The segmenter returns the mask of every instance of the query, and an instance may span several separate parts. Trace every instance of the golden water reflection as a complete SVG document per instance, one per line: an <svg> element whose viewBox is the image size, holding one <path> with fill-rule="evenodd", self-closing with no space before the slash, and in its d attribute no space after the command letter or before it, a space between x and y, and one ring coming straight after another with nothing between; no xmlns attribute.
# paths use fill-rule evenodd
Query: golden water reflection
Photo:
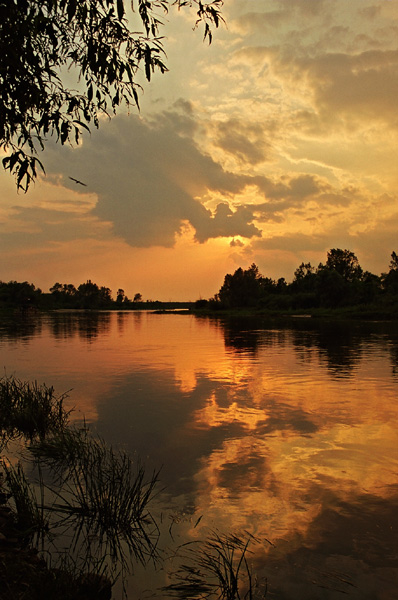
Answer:
<svg viewBox="0 0 398 600"><path fill-rule="evenodd" d="M0 358L6 369L21 378L44 380L61 391L72 388L71 401L76 407L77 419L83 414L106 439L135 451L156 466L162 465L165 507L183 505L196 515L203 515L199 526L188 525L184 534L189 539L199 537L205 527L246 530L264 540L254 555L259 565L266 570L272 596L280 598L335 598L349 590L352 598L389 599L398 587L398 540L392 534L398 526L398 381L397 376L398 330L390 325L242 322L202 319L186 315L153 315L136 312L46 316L24 336L13 335L9 327L0 330Z"/></svg>

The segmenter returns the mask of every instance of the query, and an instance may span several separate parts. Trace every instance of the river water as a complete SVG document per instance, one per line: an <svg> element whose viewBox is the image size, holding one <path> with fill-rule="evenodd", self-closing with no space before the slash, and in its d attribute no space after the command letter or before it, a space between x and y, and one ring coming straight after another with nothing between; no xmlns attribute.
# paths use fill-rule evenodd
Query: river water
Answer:
<svg viewBox="0 0 398 600"><path fill-rule="evenodd" d="M69 390L68 407L73 407L72 419L86 422L112 445L120 446L143 459L149 469L160 468L161 491L155 503L160 519L168 524L168 535L176 544L202 537L208 530L250 532L259 542L252 547L252 567L268 585L268 598L287 600L333 600L344 597L365 600L388 600L398 598L398 324L330 322L299 318L285 322L250 319L217 319L178 314L154 314L138 312L59 312L0 322L0 365L8 375L53 386L60 394ZM131 598L144 597L147 590L166 581L166 570L154 574L138 569L131 583Z"/></svg>

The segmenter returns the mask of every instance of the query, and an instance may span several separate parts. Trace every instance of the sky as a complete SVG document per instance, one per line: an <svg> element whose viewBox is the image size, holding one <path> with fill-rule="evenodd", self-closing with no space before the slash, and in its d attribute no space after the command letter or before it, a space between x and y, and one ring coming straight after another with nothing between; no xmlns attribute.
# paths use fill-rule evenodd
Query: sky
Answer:
<svg viewBox="0 0 398 600"><path fill-rule="evenodd" d="M99 129L83 136L83 143L74 148L49 142L42 156L47 176L39 178L26 194L16 191L14 179L7 173L0 172L0 281L28 281L46 292L55 282L79 284L89 279L111 288L114 298L121 287L130 298L141 292L143 299L192 301L213 296L221 287L225 274L257 263L262 276L292 280L300 262L323 263L330 248L347 248L355 253L363 269L378 274L387 271L392 250L398 251L397 235L398 227L398 0L225 0L223 14L227 24L215 31L212 44L203 43L203 30L193 30L194 14L188 10L169 11L163 32L169 72L156 74L140 96L140 110L122 111L110 120L103 118ZM85 182L86 188L74 183L69 176Z"/></svg>

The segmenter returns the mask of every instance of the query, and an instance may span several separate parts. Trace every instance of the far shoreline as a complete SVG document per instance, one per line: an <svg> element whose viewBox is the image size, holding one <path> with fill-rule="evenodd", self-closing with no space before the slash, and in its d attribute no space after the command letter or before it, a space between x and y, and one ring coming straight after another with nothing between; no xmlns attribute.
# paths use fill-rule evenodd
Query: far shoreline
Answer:
<svg viewBox="0 0 398 600"><path fill-rule="evenodd" d="M398 305L379 306L375 305L362 305L344 306L333 308L319 307L304 311L299 309L289 311L285 309L254 307L235 307L231 308L219 307L196 307L194 302L164 302L158 301L153 303L145 302L140 305L120 307L116 305L104 307L75 307L57 307L43 306L33 307L4 306L0 307L0 317L8 317L12 315L20 317L29 317L38 314L52 313L59 314L89 314L105 312L161 314L178 315L191 315L199 317L226 318L264 318L274 320L338 320L363 321L367 322L374 321L387 321L394 322L398 320Z"/></svg>

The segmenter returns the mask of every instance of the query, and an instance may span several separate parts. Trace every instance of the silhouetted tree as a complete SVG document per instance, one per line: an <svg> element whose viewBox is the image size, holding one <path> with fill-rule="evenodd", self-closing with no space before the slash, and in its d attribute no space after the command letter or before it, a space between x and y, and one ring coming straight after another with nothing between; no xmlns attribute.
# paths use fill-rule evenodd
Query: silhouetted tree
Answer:
<svg viewBox="0 0 398 600"><path fill-rule="evenodd" d="M15 175L17 187L26 190L37 175L37 168L45 169L36 152L43 149L48 136L54 136L61 144L74 141L78 143L82 131L92 124L99 127L99 117L116 111L121 104L138 106L138 92L137 73L142 71L149 82L155 69L163 73L167 70L164 60L163 38L159 34L163 24L159 17L159 10L167 13L170 6L196 8L196 25L202 22L204 26L204 37L211 41L211 26L218 27L223 20L220 10L224 0L205 2L201 0L133 0L132 6L139 9L130 24L126 17L124 0L4 0L0 2L0 148L9 154L3 160L3 167ZM77 85L68 86L64 76L65 72L76 76Z"/></svg>
<svg viewBox="0 0 398 600"><path fill-rule="evenodd" d="M304 309L319 306L319 298L317 292L317 276L315 268L311 264L310 262L306 263L302 262L294 273L294 278L290 286L290 290L292 295L292 304L293 308L299 308Z"/></svg>
<svg viewBox="0 0 398 600"><path fill-rule="evenodd" d="M117 292L117 295L116 302L119 304L123 302L125 297L125 294L123 289L119 288Z"/></svg>
<svg viewBox="0 0 398 600"><path fill-rule="evenodd" d="M395 295L398 293L398 256L394 250L391 255L390 268L388 273L382 275L383 286L386 291Z"/></svg>
<svg viewBox="0 0 398 600"><path fill-rule="evenodd" d="M335 270L346 281L351 282L361 278L363 272L358 260L354 253L346 249L343 250L338 248L336 249L331 249L327 254L326 268L330 270Z"/></svg>
<svg viewBox="0 0 398 600"><path fill-rule="evenodd" d="M40 297L42 293L41 289L37 288L32 284L26 281L21 283L14 281L7 282L9 283L0 282L0 303L4 304L8 306L23 308L36 307L39 303Z"/></svg>
<svg viewBox="0 0 398 600"><path fill-rule="evenodd" d="M100 287L95 283L94 283L89 280L87 282L78 286L77 291L77 300L81 308L103 308L109 305L112 301L110 289L104 286Z"/></svg>
<svg viewBox="0 0 398 600"><path fill-rule="evenodd" d="M347 282L341 274L335 269L324 267L323 266L317 270L317 281L316 279L317 294L320 306L335 308L343 304L347 294Z"/></svg>
<svg viewBox="0 0 398 600"><path fill-rule="evenodd" d="M357 294L357 303L371 303L375 301L380 293L381 289L381 277L378 276L368 271L364 271L362 275L361 281L353 283L358 287L356 288Z"/></svg>
<svg viewBox="0 0 398 600"><path fill-rule="evenodd" d="M263 279L259 272L257 265L253 264L246 270L239 268L232 274L227 274L224 279L224 282L218 293L218 297L221 303L228 307L240 307L255 306L262 293L262 285Z"/></svg>
<svg viewBox="0 0 398 600"><path fill-rule="evenodd" d="M314 288L316 276L315 273L315 267L312 266L310 262L306 263L302 262L299 266L294 273L294 278L292 284L292 289L297 292L299 291L306 292L312 291Z"/></svg>
<svg viewBox="0 0 398 600"><path fill-rule="evenodd" d="M112 294L111 289L105 286L101 286L99 290L99 294L100 300L101 305L106 305L112 302Z"/></svg>
<svg viewBox="0 0 398 600"><path fill-rule="evenodd" d="M279 277L276 283L276 291L279 293L283 293L287 291L287 283L285 278L283 277L280 278Z"/></svg>
<svg viewBox="0 0 398 600"><path fill-rule="evenodd" d="M77 291L73 284L63 284L56 282L49 290L54 300L57 305L69 307L73 307L75 303Z"/></svg>
<svg viewBox="0 0 398 600"><path fill-rule="evenodd" d="M57 294L61 293L63 289L63 285L61 283L57 282L49 289L49 290L51 294Z"/></svg>
<svg viewBox="0 0 398 600"><path fill-rule="evenodd" d="M142 297L141 293L137 293L134 295L133 302L137 303L138 302L142 302Z"/></svg>
<svg viewBox="0 0 398 600"><path fill-rule="evenodd" d="M63 292L64 292L66 296L72 297L75 296L77 291L74 285L72 284L64 284L63 287Z"/></svg>
<svg viewBox="0 0 398 600"><path fill-rule="evenodd" d="M398 256L396 252L394 250L391 255L390 267L390 271L398 271Z"/></svg>

